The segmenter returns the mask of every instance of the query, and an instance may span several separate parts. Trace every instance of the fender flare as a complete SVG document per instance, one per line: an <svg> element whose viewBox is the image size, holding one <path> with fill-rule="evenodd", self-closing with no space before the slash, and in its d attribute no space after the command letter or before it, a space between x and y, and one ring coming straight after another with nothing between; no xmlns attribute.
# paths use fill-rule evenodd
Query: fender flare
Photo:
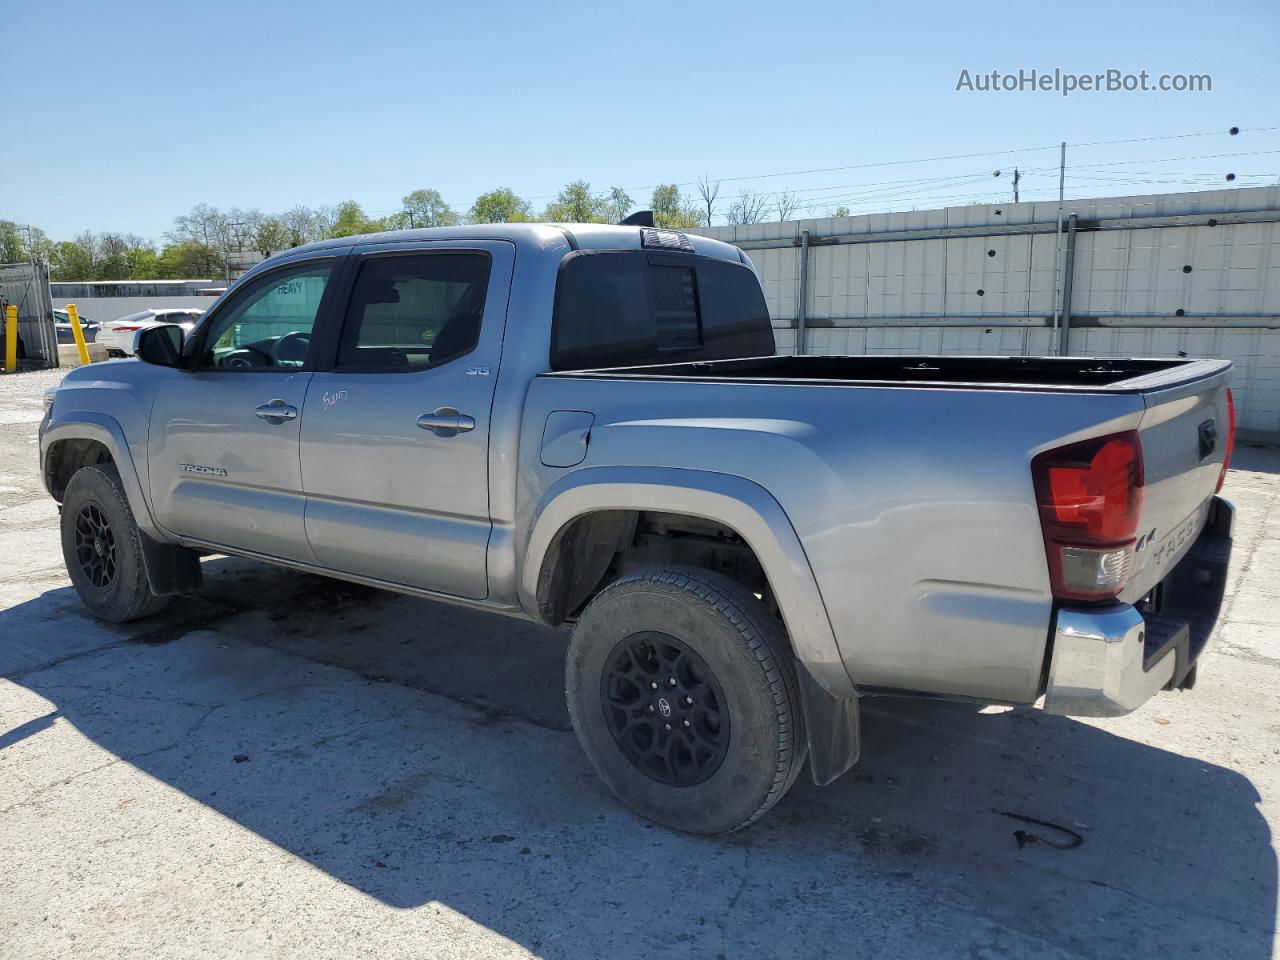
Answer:
<svg viewBox="0 0 1280 960"><path fill-rule="evenodd" d="M41 480L50 494L46 464L49 451L58 443L67 440L91 440L102 444L110 454L139 530L144 566L152 592L161 595L189 592L202 584L202 573L197 553L174 543L156 524L121 427L115 419L107 415L78 410L73 416L58 418L47 424L40 438Z"/></svg>
<svg viewBox="0 0 1280 960"><path fill-rule="evenodd" d="M838 699L855 698L857 692L844 666L827 612L803 547L784 510L767 490L747 478L715 472L661 467L587 467L565 475L548 488L533 516L518 587L522 608L536 616L540 575L556 535L577 517L600 510L651 510L696 516L729 526L743 538L758 558L773 591L799 663L826 693Z"/></svg>
<svg viewBox="0 0 1280 960"><path fill-rule="evenodd" d="M47 458L50 450L59 442L76 439L92 440L102 444L110 453L139 529L153 538L162 541L170 540L157 526L153 517L123 431L118 421L108 415L87 411L77 411L70 415L51 420L41 436L40 447L41 478L48 492Z"/></svg>

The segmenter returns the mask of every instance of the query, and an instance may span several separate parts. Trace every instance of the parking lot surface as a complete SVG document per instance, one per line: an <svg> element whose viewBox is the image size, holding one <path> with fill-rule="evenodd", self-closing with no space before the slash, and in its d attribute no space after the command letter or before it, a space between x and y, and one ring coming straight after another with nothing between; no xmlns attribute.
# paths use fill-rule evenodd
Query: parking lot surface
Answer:
<svg viewBox="0 0 1280 960"><path fill-rule="evenodd" d="M43 388L60 379L56 371L0 379L0 957L666 957L1188 957L1273 958L1277 915L1276 825L1280 823L1280 451L1240 448L1224 492L1239 508L1231 581L1222 623L1190 692L1162 695L1129 718L1089 721L971 705L888 699L864 701L864 757L852 772L825 789L802 781L753 828L720 840L678 836L634 818L598 783L570 733L560 680L566 633L224 557L205 560L206 587L152 619L118 628L88 619L66 579L58 543L57 510L38 483L36 435ZM1069 835L1017 817L1061 825L1084 839L1069 850Z"/></svg>

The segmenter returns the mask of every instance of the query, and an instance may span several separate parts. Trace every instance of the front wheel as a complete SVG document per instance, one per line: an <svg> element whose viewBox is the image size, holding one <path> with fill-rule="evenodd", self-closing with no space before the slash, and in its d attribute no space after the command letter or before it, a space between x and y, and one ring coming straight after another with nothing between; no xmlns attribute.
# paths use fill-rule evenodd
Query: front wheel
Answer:
<svg viewBox="0 0 1280 960"><path fill-rule="evenodd" d="M789 646L781 626L750 591L721 575L695 568L652 569L630 574L609 585L589 604L575 628L569 648L566 675L568 706L574 729L594 769L615 794L641 816L677 830L701 834L725 833L750 825L783 797L803 766L805 733Z"/></svg>
<svg viewBox="0 0 1280 960"><path fill-rule="evenodd" d="M106 463L82 468L74 474L66 489L61 512L61 538L65 564L72 583L81 599L95 616L106 621L122 623L154 614L166 605L169 598L151 593L146 573L138 529L113 464Z"/></svg>

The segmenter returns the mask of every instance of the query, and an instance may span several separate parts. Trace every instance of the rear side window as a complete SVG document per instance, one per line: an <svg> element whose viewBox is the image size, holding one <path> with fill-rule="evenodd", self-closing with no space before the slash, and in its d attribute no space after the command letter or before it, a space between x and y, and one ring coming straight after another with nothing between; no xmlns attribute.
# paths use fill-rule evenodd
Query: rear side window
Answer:
<svg viewBox="0 0 1280 960"><path fill-rule="evenodd" d="M740 264L687 255L624 251L571 255L560 268L552 338L551 365L555 371L771 355L775 349L772 328L758 280L750 269Z"/></svg>
<svg viewBox="0 0 1280 960"><path fill-rule="evenodd" d="M433 367L471 352L478 342L488 282L490 261L487 253L457 252L373 257L362 263L350 300L339 346L338 369L401 372Z"/></svg>

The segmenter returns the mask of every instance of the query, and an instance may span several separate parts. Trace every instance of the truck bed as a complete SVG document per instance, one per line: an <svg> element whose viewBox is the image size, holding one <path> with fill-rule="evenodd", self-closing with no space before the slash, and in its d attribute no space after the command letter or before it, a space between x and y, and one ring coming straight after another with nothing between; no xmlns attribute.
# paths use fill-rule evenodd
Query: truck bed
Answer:
<svg viewBox="0 0 1280 960"><path fill-rule="evenodd" d="M733 360L703 361L550 373L543 376L633 379L668 378L725 382L810 382L830 384L881 386L909 386L1133 393L1161 389L1216 375L1228 366L1224 361L1183 359L1132 359L1057 357L959 356L794 356L780 355Z"/></svg>

